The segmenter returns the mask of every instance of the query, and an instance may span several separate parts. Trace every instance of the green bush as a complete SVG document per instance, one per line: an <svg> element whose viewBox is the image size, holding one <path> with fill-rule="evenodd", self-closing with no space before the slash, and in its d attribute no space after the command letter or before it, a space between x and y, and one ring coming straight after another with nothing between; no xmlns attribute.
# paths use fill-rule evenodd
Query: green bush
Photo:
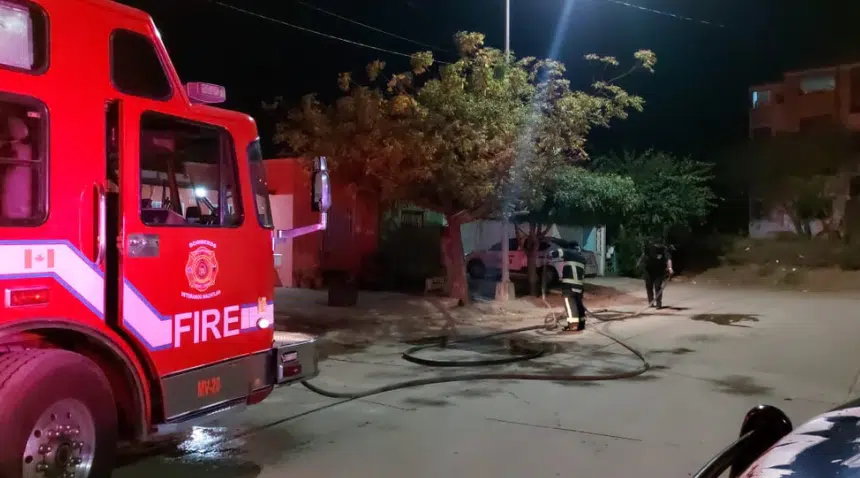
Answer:
<svg viewBox="0 0 860 478"><path fill-rule="evenodd" d="M634 277L642 277L642 272L641 267L637 267L637 263L642 253L642 247L639 241L634 238L626 237L621 237L613 243L615 247L615 251L617 259L617 274L621 276Z"/></svg>
<svg viewBox="0 0 860 478"><path fill-rule="evenodd" d="M385 232L381 240L377 258L382 281L390 288L399 289L403 287L410 288L422 287L426 278L442 275L443 267L441 253L441 227L436 226L415 227L411 226L389 227Z"/></svg>

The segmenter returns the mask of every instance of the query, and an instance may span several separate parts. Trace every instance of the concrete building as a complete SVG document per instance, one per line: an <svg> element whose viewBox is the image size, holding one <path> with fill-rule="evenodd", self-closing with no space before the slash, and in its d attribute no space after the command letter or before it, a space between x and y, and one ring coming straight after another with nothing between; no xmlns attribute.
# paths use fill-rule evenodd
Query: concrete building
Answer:
<svg viewBox="0 0 860 478"><path fill-rule="evenodd" d="M785 72L782 81L752 86L749 90L749 138L756 139L782 133L801 132L825 123L838 122L853 130L860 131L860 62L823 68ZM749 232L751 237L766 237L779 232L794 232L794 226L788 215L781 211L764 211L754 197L751 201ZM853 195L860 194L860 181L855 174L834 178L832 189L834 198L833 215L830 219L831 224L838 224L841 220L846 200ZM819 220L809 225L814 235L825 227Z"/></svg>

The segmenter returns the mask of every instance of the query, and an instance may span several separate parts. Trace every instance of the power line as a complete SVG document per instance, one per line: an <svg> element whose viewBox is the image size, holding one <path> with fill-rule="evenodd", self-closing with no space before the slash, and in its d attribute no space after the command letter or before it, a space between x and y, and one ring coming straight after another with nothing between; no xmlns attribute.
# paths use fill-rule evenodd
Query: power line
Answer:
<svg viewBox="0 0 860 478"><path fill-rule="evenodd" d="M632 8L651 13L664 16L670 17L681 20L712 26L719 28L725 28L725 25L705 20L696 19L689 17L665 11L655 9L631 3L621 0L602 0L602 1L630 8Z"/></svg>
<svg viewBox="0 0 860 478"><path fill-rule="evenodd" d="M412 54L388 49L352 40L304 27L242 8L217 0L208 0L215 5L277 24L345 43L355 46L369 49L401 57L412 58ZM655 14L725 29L725 25L704 20L700 20L685 16L630 3L623 0L600 0L602 1ZM403 37L399 36L327 11L325 13L368 28L417 44L422 43ZM301 0L294 0L299 3L322 12L323 9L307 4ZM451 64L442 60L434 59L434 62L442 64ZM424 45L431 48L436 48L429 45Z"/></svg>
<svg viewBox="0 0 860 478"><path fill-rule="evenodd" d="M294 2L305 7L333 17L365 28L386 35L417 45L442 52L448 52L450 51L439 47L418 41L402 36L369 25L321 8L301 0L294 0Z"/></svg>
<svg viewBox="0 0 860 478"><path fill-rule="evenodd" d="M412 58L412 55L405 53L371 45L340 37L290 23L285 21L248 10L216 0L208 0L218 6L261 19L299 30L305 32L310 33L330 39L339 41L356 46L407 58ZM433 59L435 63L450 64L440 60Z"/></svg>

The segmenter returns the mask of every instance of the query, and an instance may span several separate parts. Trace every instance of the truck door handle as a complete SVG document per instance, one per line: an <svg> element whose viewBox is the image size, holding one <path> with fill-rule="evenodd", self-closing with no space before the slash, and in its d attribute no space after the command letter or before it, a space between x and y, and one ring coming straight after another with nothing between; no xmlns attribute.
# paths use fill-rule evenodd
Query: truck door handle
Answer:
<svg viewBox="0 0 860 478"><path fill-rule="evenodd" d="M99 266L103 265L106 257L106 249L107 245L106 230L106 191L104 185L97 183L95 185L97 201L97 229L96 238L97 244L96 265Z"/></svg>

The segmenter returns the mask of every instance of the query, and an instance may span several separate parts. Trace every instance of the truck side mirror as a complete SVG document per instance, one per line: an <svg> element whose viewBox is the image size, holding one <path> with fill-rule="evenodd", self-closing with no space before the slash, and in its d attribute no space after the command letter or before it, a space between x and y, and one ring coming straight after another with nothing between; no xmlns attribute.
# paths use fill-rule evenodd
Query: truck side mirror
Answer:
<svg viewBox="0 0 860 478"><path fill-rule="evenodd" d="M314 162L314 167L312 177L312 188L311 195L312 209L314 212L327 213L331 206L331 193L330 180L325 157L317 157Z"/></svg>

